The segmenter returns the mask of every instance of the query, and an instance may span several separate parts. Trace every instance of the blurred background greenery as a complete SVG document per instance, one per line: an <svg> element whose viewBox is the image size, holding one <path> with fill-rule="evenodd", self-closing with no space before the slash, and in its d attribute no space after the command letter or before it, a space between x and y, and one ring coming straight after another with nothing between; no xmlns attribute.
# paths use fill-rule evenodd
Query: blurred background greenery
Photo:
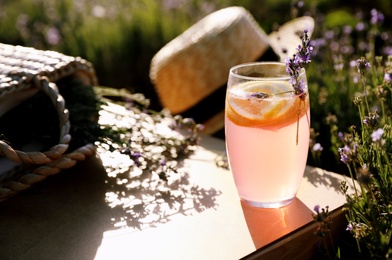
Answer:
<svg viewBox="0 0 392 260"><path fill-rule="evenodd" d="M385 19L383 25L389 31L392 20L392 0L319 0L203 0L32 0L0 0L0 42L58 51L67 55L80 56L92 62L96 70L100 85L118 88L125 88L135 93L142 93L151 100L152 109L160 109L160 104L149 78L149 68L152 57L167 43L206 15L222 8L235 5L246 7L267 34L279 26L297 16L309 15L315 18L317 22L313 38L323 38L325 32L348 25L355 27L361 20L370 20L370 10L374 8L383 12ZM348 104L348 91L332 98L330 94L328 101L320 102L322 90L326 94L335 92L338 87L333 70L325 70L325 77L320 79L320 64L337 65L331 60L321 60L330 54L328 51L316 58L308 72L309 83L313 81L310 92L312 103L312 126L329 141L331 132L324 119L331 113L338 115L341 123L340 128L349 126L351 117L350 110L357 111ZM330 141L323 143L325 150L332 150ZM324 167L328 168L330 160L325 159Z"/></svg>
<svg viewBox="0 0 392 260"><path fill-rule="evenodd" d="M221 8L236 5L242 6L249 10L267 33L271 32L276 25L289 21L293 15L291 11L295 1L283 0L129 0L0 0L0 42L16 45L30 46L40 49L49 49L73 56L80 56L92 62L97 72L100 84L107 86L129 89L134 92L142 92L152 100L152 104L158 106L158 101L148 76L150 63L154 54L167 43L206 15ZM323 0L319 1L306 0L297 16L308 13L317 11L329 16L328 22L331 26L340 23L352 23L352 16L357 9L369 10L374 7L388 11L384 14L390 17L392 13L392 5L390 0L354 1Z"/></svg>

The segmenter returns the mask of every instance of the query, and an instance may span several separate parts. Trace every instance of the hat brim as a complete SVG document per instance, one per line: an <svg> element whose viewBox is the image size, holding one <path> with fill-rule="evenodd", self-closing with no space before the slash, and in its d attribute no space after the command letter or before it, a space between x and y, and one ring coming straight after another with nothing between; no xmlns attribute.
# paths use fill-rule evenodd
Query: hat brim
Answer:
<svg viewBox="0 0 392 260"><path fill-rule="evenodd" d="M271 47L274 51L279 57L280 61L285 61L287 57L291 57L296 53L298 45L301 45L301 40L300 36L307 30L309 38L313 34L315 23L313 18L309 16L304 16L302 17L296 18L280 26L278 30L273 32L268 35L270 44Z"/></svg>

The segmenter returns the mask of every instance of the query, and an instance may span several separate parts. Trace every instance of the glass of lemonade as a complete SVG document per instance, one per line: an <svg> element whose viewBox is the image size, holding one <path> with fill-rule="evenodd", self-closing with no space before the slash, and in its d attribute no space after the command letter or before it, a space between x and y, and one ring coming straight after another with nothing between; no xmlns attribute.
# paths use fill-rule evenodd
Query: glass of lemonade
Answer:
<svg viewBox="0 0 392 260"><path fill-rule="evenodd" d="M258 62L238 65L230 69L227 88L225 111L225 129L226 145L229 163L240 198L246 203L256 207L271 208L277 208L289 204L296 195L305 170L309 146L310 124L310 108L306 74L305 69L301 69L298 81L302 83L305 91L301 94L295 94L290 77L286 70L286 64L278 62Z"/></svg>

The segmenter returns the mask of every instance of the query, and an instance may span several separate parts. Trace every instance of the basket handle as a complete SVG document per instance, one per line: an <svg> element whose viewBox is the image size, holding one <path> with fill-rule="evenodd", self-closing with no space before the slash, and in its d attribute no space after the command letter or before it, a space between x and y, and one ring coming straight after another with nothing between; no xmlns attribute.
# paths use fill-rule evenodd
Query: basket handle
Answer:
<svg viewBox="0 0 392 260"><path fill-rule="evenodd" d="M57 112L60 125L60 134L59 143L50 148L48 151L42 152L26 152L14 149L7 143L3 141L0 141L0 155L6 156L9 160L17 163L38 164L46 164L55 160L59 160L68 148L71 137L69 133L70 128L69 115L69 111L65 107L65 100L60 94L58 89L55 83L49 81L49 80L46 76L34 75L27 81L32 82L49 97Z"/></svg>

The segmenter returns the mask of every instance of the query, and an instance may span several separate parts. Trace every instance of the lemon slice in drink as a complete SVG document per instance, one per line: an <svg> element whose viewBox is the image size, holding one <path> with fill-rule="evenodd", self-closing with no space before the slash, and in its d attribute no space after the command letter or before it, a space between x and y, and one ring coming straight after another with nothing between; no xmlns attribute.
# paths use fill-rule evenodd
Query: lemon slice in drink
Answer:
<svg viewBox="0 0 392 260"><path fill-rule="evenodd" d="M273 82L266 83L254 82L250 82L234 87L228 93L226 108L226 113L229 120L238 125L251 127L274 128L278 128L293 123L298 120L298 118L304 115L309 105L308 98L305 100L293 95L291 83Z"/></svg>

